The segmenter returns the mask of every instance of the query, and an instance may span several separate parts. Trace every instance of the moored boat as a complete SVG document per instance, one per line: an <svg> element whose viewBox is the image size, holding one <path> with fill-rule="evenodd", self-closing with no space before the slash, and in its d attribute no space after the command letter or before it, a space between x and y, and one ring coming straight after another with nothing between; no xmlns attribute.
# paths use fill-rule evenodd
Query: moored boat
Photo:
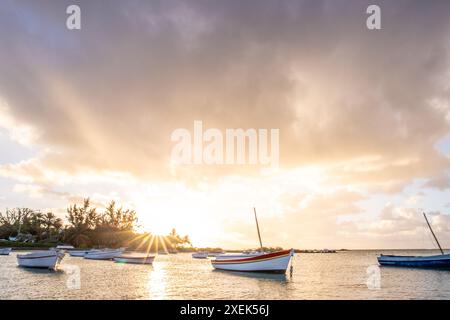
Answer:
<svg viewBox="0 0 450 320"><path fill-rule="evenodd" d="M408 256L386 255L381 254L377 259L379 264L382 266L414 267L419 268L450 268L450 254L445 254L429 222L425 213L423 213L424 218L439 249L442 255L422 256Z"/></svg>
<svg viewBox="0 0 450 320"><path fill-rule="evenodd" d="M71 250L76 249L71 245L59 245L55 248L53 249L58 250L63 250L68 251L66 250Z"/></svg>
<svg viewBox="0 0 450 320"><path fill-rule="evenodd" d="M215 269L231 271L252 272L279 273L285 273L291 261L291 259L294 255L294 249L284 250L268 253L264 252L264 248L262 244L260 230L255 207L254 210L254 214L260 246L260 252L255 251L247 252L240 254L230 254L218 255L215 259L211 261L212 265Z"/></svg>
<svg viewBox="0 0 450 320"><path fill-rule="evenodd" d="M386 255L382 255L377 258L380 265L385 266L395 266L410 267L433 268L450 268L450 254L441 255L423 256L404 256Z"/></svg>
<svg viewBox="0 0 450 320"><path fill-rule="evenodd" d="M290 249L271 253L231 255L218 255L215 260L212 260L212 266L216 269L232 271L260 272L281 273L285 273L294 254L294 250Z"/></svg>
<svg viewBox="0 0 450 320"><path fill-rule="evenodd" d="M12 250L12 248L0 248L0 255L9 255Z"/></svg>
<svg viewBox="0 0 450 320"><path fill-rule="evenodd" d="M130 254L124 254L114 258L114 261L118 263L141 264L152 264L154 260L155 256L146 255Z"/></svg>
<svg viewBox="0 0 450 320"><path fill-rule="evenodd" d="M92 250L85 254L84 257L85 259L98 260L112 260L116 257L121 256L124 250L124 249L120 248L122 249L114 249L96 250Z"/></svg>
<svg viewBox="0 0 450 320"><path fill-rule="evenodd" d="M225 252L208 252L208 257L217 257L217 256L225 254Z"/></svg>
<svg viewBox="0 0 450 320"><path fill-rule="evenodd" d="M207 259L208 257L208 252L204 251L199 251L192 254L192 256L193 258L198 259Z"/></svg>
<svg viewBox="0 0 450 320"><path fill-rule="evenodd" d="M68 252L70 256L75 257L83 257L88 253L92 251L90 250L69 250Z"/></svg>
<svg viewBox="0 0 450 320"><path fill-rule="evenodd" d="M56 270L61 262L65 255L64 253L58 251L52 250L47 251L39 251L27 254L23 254L17 255L17 262L20 267L37 268L44 268Z"/></svg>

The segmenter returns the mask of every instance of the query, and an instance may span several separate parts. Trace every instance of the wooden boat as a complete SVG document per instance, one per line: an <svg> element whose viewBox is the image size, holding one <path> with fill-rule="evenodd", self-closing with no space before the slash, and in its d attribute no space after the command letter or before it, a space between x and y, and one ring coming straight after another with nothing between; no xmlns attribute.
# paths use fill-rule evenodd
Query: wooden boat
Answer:
<svg viewBox="0 0 450 320"><path fill-rule="evenodd" d="M9 255L12 250L12 248L0 248L0 255Z"/></svg>
<svg viewBox="0 0 450 320"><path fill-rule="evenodd" d="M20 267L37 268L44 268L49 269L56 270L61 262L65 255L64 253L54 250L49 250L47 251L39 251L27 254L23 254L17 255L17 262Z"/></svg>
<svg viewBox="0 0 450 320"><path fill-rule="evenodd" d="M252 252L241 254L236 254L230 255L226 254L217 256L216 259L212 260L212 266L216 269L232 271L258 272L273 273L285 273L289 265L294 254L294 250L292 249L269 253L264 253L260 232L258 221L255 207L254 209L254 213L257 230L260 246L260 252Z"/></svg>
<svg viewBox="0 0 450 320"><path fill-rule="evenodd" d="M198 251L200 252L196 252L192 254L192 257L196 259L207 259L208 257L208 252L204 251Z"/></svg>
<svg viewBox="0 0 450 320"><path fill-rule="evenodd" d="M227 255L223 255L217 256L215 260L212 260L212 266L216 269L235 271L260 272L281 273L285 273L294 254L294 250L290 249L271 253L255 254Z"/></svg>
<svg viewBox="0 0 450 320"><path fill-rule="evenodd" d="M377 258L378 262L381 266L391 266L406 267L429 268L450 268L450 254L445 254L429 222L425 213L423 213L426 222L436 242L438 247L441 252L441 255L423 256L408 256L386 255L381 255Z"/></svg>
<svg viewBox="0 0 450 320"><path fill-rule="evenodd" d="M114 258L114 261L118 263L141 264L152 264L154 260L155 256L146 255L128 254L124 254L122 255Z"/></svg>
<svg viewBox="0 0 450 320"><path fill-rule="evenodd" d="M121 256L124 250L123 248L119 249L114 249L96 250L92 250L85 254L84 257L85 259L98 260L112 260L116 257Z"/></svg>

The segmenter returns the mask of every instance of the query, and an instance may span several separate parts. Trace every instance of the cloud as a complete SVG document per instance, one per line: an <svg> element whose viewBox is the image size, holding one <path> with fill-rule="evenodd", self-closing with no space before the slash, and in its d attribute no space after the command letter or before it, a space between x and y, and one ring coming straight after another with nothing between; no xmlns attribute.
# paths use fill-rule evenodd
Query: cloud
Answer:
<svg viewBox="0 0 450 320"><path fill-rule="evenodd" d="M38 6L30 1L19 5L3 4L1 28L5 45L0 51L1 65L0 94L10 107L5 116L36 131L34 139L51 150L46 156L53 166L66 166L69 172L83 170L87 167L99 170L124 171L140 176L169 175L170 133L177 128L190 127L195 119L202 119L209 127L228 128L281 128L281 164L286 167L322 162L346 161L367 156L378 157L376 170L352 174L357 179L377 179L406 171L401 179L430 174L449 166L448 160L430 146L450 129L443 115L449 111L445 106L436 107L436 101L448 101L448 19L444 13L449 5L444 2L435 3L423 13L420 2L404 3L382 2L384 27L380 32L369 32L365 27L365 2L346 7L331 1L288 1L276 5L271 1L245 2L229 1L225 4L219 1L117 2L104 7L95 2L81 1L83 28L79 33L65 30L64 3L44 2ZM401 160L408 162L399 168L395 163ZM201 172L204 168L190 168Z"/></svg>
<svg viewBox="0 0 450 320"><path fill-rule="evenodd" d="M288 245L300 248L334 248L339 249L337 245L355 248L355 244L348 243L346 237L341 236L339 218L349 215L359 215L364 210L357 203L367 198L363 194L342 189L329 192L314 192L310 191L295 194L281 193L278 199L280 205L279 210L274 215L273 206L263 206L259 203L258 218L263 239L271 239L264 245L273 246L284 246ZM244 243L250 247L257 244L255 230L255 225L252 219L244 219L239 220L227 219L222 222L225 231L233 233L234 241L228 240L238 246ZM250 233L254 237L249 237Z"/></svg>
<svg viewBox="0 0 450 320"><path fill-rule="evenodd" d="M425 187L431 188L435 188L439 190L443 191L450 188L450 177L445 174L440 177L434 178L429 180L424 186Z"/></svg>
<svg viewBox="0 0 450 320"><path fill-rule="evenodd" d="M366 245L372 248L436 248L436 245L428 228L420 210L416 207L410 207L388 203L377 217L376 219L361 221L347 221L341 224L340 228L340 232L344 235L355 238L364 238ZM426 213L434 230L438 234L441 244L445 247L450 240L448 234L449 228L450 216L438 211Z"/></svg>
<svg viewBox="0 0 450 320"><path fill-rule="evenodd" d="M345 237L345 230L352 230L364 237L386 227L392 234L399 225L413 227L400 219L383 219L362 230L352 222L341 222L342 215L359 215L363 210L359 205L360 197L377 193L398 194L416 179L430 180L424 187L447 189L449 180L442 177L450 170L449 158L436 144L449 134L449 1L436 1L426 5L420 1L378 1L382 11L382 31L368 31L365 25L366 9L371 1L348 1L344 3L329 0L291 1L252 0L246 1L109 1L107 7L99 1L78 1L82 11L82 30L70 31L65 28L65 9L71 1L22 1L18 3L7 0L0 4L0 96L0 127L5 128L11 140L39 149L31 158L0 164L0 176L17 181L16 191L34 195L50 192L62 192L67 199L79 199L88 190L102 199L119 196L126 201L136 200L129 190L160 183L163 190L177 190L182 183L194 199L202 184L208 184L217 203L232 202L236 197L229 197L227 186L250 195L259 190L269 200L263 207L280 213L270 221L281 230L287 229L285 238L295 242L297 233L308 244L332 245L334 237ZM192 129L194 120L202 120L206 128L280 128L280 171L270 174L252 166L185 166L173 171L169 159L173 145L169 136L177 128ZM239 218L226 229L237 237L246 233ZM273 196L266 194L271 185L280 186ZM247 199L240 197L238 208L248 206ZM230 180L248 183L242 189ZM292 176L311 185L297 184ZM351 245L351 238L341 243Z"/></svg>

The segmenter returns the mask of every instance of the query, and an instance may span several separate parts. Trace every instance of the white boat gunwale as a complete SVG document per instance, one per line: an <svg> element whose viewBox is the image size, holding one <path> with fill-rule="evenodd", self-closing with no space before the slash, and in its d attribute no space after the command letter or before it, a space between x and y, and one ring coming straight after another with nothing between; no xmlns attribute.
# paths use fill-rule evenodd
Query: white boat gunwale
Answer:
<svg viewBox="0 0 450 320"><path fill-rule="evenodd" d="M214 268L221 270L245 272L254 272L277 273L285 273L291 261L292 256L294 255L294 249L289 249L271 253L267 253L248 257L228 259L217 259L211 261Z"/></svg>

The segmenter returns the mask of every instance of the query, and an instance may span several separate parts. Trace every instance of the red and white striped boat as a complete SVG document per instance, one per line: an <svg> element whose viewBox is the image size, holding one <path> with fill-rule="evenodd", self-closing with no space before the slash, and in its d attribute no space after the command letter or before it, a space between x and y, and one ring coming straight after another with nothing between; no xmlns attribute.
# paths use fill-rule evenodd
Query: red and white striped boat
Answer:
<svg viewBox="0 0 450 320"><path fill-rule="evenodd" d="M263 248L259 226L255 207L254 209L254 213L257 230L260 246L260 252L255 252L233 255L226 254L217 256L215 260L212 260L212 266L216 269L232 271L258 272L275 273L285 273L289 265L294 254L294 249L280 251L269 253L265 253Z"/></svg>
<svg viewBox="0 0 450 320"><path fill-rule="evenodd" d="M285 273L294 254L294 250L290 249L271 253L253 254L229 255L223 255L217 256L215 260L212 260L212 266L216 269L232 271L259 272L281 273Z"/></svg>

